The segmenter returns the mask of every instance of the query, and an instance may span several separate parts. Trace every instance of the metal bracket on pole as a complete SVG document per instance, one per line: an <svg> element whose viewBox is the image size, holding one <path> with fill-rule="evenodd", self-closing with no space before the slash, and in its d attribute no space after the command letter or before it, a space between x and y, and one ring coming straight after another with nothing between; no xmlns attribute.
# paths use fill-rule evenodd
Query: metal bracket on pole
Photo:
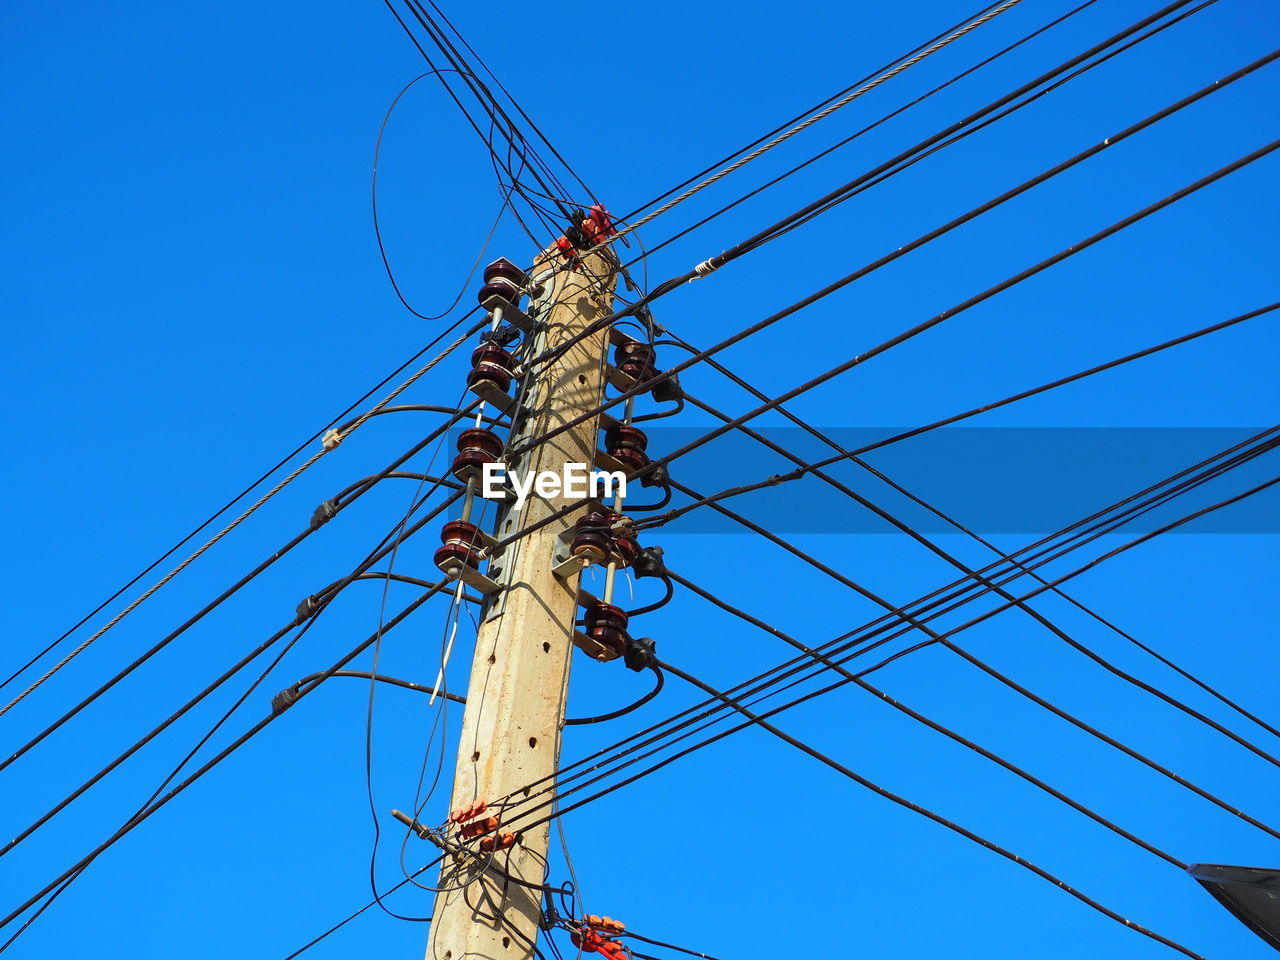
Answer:
<svg viewBox="0 0 1280 960"><path fill-rule="evenodd" d="M482 308L492 314L499 311L502 318L512 326L517 328L526 333L533 331L537 325L536 319L529 313L523 311L500 296L491 295L482 302Z"/></svg>

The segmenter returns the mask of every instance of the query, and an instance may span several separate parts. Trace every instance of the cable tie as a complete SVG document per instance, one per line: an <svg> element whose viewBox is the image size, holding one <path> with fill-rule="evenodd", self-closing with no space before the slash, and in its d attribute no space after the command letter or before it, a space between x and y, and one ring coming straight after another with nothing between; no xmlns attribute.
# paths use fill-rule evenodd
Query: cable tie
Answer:
<svg viewBox="0 0 1280 960"><path fill-rule="evenodd" d="M695 275L690 281L703 278L718 269L719 265L713 262L716 258L710 258L698 264L694 268Z"/></svg>

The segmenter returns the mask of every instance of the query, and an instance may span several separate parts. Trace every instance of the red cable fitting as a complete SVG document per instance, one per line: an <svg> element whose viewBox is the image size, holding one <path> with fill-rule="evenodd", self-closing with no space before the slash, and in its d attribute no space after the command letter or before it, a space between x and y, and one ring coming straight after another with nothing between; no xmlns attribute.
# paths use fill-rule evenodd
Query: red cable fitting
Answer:
<svg viewBox="0 0 1280 960"><path fill-rule="evenodd" d="M478 848L483 852L493 852L497 850L507 849L515 845L517 837L515 833L509 832L505 832L494 836L488 836L481 840Z"/></svg>
<svg viewBox="0 0 1280 960"><path fill-rule="evenodd" d="M491 816L480 819L475 819L460 825L460 835L465 841L489 834L496 830L499 825L498 817Z"/></svg>
<svg viewBox="0 0 1280 960"><path fill-rule="evenodd" d="M449 821L455 823L461 823L479 816L487 810L487 803L482 800L478 800L470 806L457 809L450 814Z"/></svg>
<svg viewBox="0 0 1280 960"><path fill-rule="evenodd" d="M581 221L581 229L592 247L613 236L616 232L611 217L607 211L601 204L597 203L590 208L586 218Z"/></svg>
<svg viewBox="0 0 1280 960"><path fill-rule="evenodd" d="M577 255L576 250L570 241L567 236L561 235L556 239L555 244L558 251L565 260L571 262L575 260Z"/></svg>
<svg viewBox="0 0 1280 960"><path fill-rule="evenodd" d="M570 938L573 945L584 951L596 952L610 960L628 960L628 955L624 946L617 941L605 939L600 933L585 925L580 930L571 931Z"/></svg>
<svg viewBox="0 0 1280 960"><path fill-rule="evenodd" d="M625 924L608 916L586 915L583 922L592 928L599 930L603 930L613 934L622 934L625 930Z"/></svg>

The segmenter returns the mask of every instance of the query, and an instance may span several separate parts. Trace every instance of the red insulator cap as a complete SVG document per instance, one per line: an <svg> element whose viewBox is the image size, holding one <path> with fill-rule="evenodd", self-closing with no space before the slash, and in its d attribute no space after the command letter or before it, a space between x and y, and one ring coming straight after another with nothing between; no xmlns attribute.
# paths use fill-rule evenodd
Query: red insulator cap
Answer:
<svg viewBox="0 0 1280 960"><path fill-rule="evenodd" d="M576 256L576 251L571 241L566 236L562 235L555 240L555 245L559 253L567 260L573 260Z"/></svg>

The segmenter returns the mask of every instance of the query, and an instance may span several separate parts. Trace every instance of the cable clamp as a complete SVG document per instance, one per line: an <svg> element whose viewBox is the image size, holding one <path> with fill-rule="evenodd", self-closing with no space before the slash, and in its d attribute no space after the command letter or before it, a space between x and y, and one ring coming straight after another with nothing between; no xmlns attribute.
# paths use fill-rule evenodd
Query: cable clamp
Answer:
<svg viewBox="0 0 1280 960"><path fill-rule="evenodd" d="M695 277L690 278L690 282L696 279L700 279L710 274L720 266L713 261L717 258L710 258L698 264L694 268Z"/></svg>
<svg viewBox="0 0 1280 960"><path fill-rule="evenodd" d="M329 452L338 447L344 438L342 434L336 429L331 429L326 433L322 439L322 447L325 452Z"/></svg>
<svg viewBox="0 0 1280 960"><path fill-rule="evenodd" d="M624 663L627 668L636 672L640 672L653 666L656 661L656 641L649 637L635 638L628 636L624 654Z"/></svg>
<svg viewBox="0 0 1280 960"><path fill-rule="evenodd" d="M632 562L631 566L633 574L637 579L648 577L662 577L667 573L663 558L664 551L661 546L654 545L641 550L639 554Z"/></svg>
<svg viewBox="0 0 1280 960"><path fill-rule="evenodd" d="M337 513L339 509L339 505L336 499L322 501L316 508L309 523L311 529L314 530L331 520Z"/></svg>
<svg viewBox="0 0 1280 960"><path fill-rule="evenodd" d="M296 703L300 697L300 690L296 687L289 687L274 695L271 702L272 715L277 716Z"/></svg>

